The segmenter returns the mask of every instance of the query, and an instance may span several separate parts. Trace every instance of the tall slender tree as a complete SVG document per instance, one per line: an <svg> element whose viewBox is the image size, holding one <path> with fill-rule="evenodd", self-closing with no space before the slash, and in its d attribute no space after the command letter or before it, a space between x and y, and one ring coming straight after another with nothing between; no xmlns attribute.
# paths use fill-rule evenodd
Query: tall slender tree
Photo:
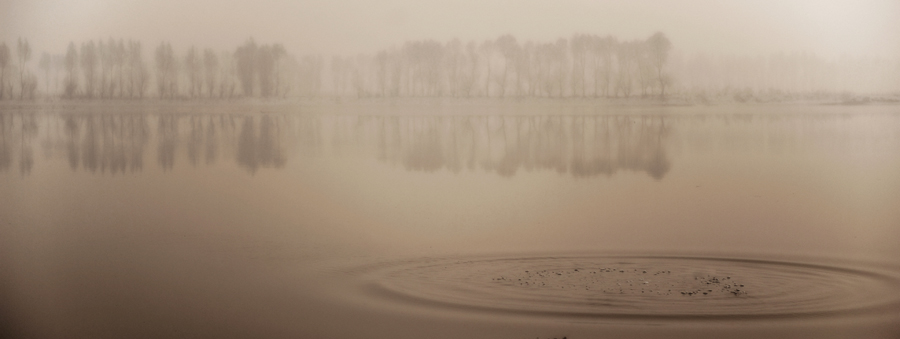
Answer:
<svg viewBox="0 0 900 339"><path fill-rule="evenodd" d="M128 53L129 51L126 47L124 42L121 38L115 43L114 54L114 63L117 76L116 87L118 91L118 97L123 98L125 91L125 84L126 68L131 64L127 62L129 57Z"/></svg>
<svg viewBox="0 0 900 339"><path fill-rule="evenodd" d="M39 67L44 71L45 75L45 94L49 96L50 94L50 74L52 59L49 53L43 52L40 60L39 61Z"/></svg>
<svg viewBox="0 0 900 339"><path fill-rule="evenodd" d="M10 56L9 47L4 43L0 43L0 99L3 99L6 88L6 71L9 61Z"/></svg>
<svg viewBox="0 0 900 339"><path fill-rule="evenodd" d="M17 52L19 61L20 87L20 99L24 99L26 93L29 80L29 77L26 77L27 69L27 62L31 59L32 51L27 39L19 38L17 46Z"/></svg>
<svg viewBox="0 0 900 339"><path fill-rule="evenodd" d="M171 99L176 98L178 90L178 84L177 61L174 52L170 43L162 42L157 48L155 54L155 58L157 74L157 87L160 98L164 98L167 96Z"/></svg>
<svg viewBox="0 0 900 339"><path fill-rule="evenodd" d="M508 79L510 71L515 71L515 62L518 57L520 49L519 45L515 37L510 34L506 34L498 38L494 44L496 50L499 52L502 57L504 65L502 69L502 73L499 76L498 84L500 85L500 97L504 97L506 95L506 91L508 84Z"/></svg>
<svg viewBox="0 0 900 339"><path fill-rule="evenodd" d="M590 36L583 34L577 34L573 36L569 45L572 56L572 67L571 78L573 96L578 95L582 97L586 96L587 60L591 40Z"/></svg>
<svg viewBox="0 0 900 339"><path fill-rule="evenodd" d="M85 91L85 95L89 100L93 97L95 90L96 78L97 53L95 44L92 40L86 43L82 43L80 56L79 60L81 65L81 69L84 76Z"/></svg>
<svg viewBox="0 0 900 339"><path fill-rule="evenodd" d="M241 89L244 96L249 97L253 96L254 90L254 79L256 75L257 57L257 46L254 40L251 38L243 45L237 48L234 54L234 58L236 63L237 76L240 81Z"/></svg>
<svg viewBox="0 0 900 339"><path fill-rule="evenodd" d="M184 61L185 70L187 74L189 82L189 94L191 98L199 96L202 88L202 80L201 76L202 66L202 60L195 46L191 46L186 53Z"/></svg>
<svg viewBox="0 0 900 339"><path fill-rule="evenodd" d="M71 99L75 96L78 86L78 77L77 73L78 59L77 51L73 42L69 43L65 57L66 77L64 81L64 91L66 96Z"/></svg>
<svg viewBox="0 0 900 339"><path fill-rule="evenodd" d="M128 94L129 98L134 98L136 94L138 98L143 98L143 96L146 91L148 80L148 72L147 67L143 59L142 47L140 41L135 41L129 40L128 45L127 60L129 72L128 79Z"/></svg>
<svg viewBox="0 0 900 339"><path fill-rule="evenodd" d="M203 73L208 96L209 98L213 98L214 87L216 83L219 70L218 69L219 65L218 57L215 52L211 49L208 48L204 50L203 59Z"/></svg>
<svg viewBox="0 0 900 339"><path fill-rule="evenodd" d="M668 82L667 76L663 72L663 68L665 65L672 45L668 38L661 32L657 32L647 39L647 44L649 47L649 54L651 62L656 71L656 76L660 89L660 97L665 97L665 89Z"/></svg>

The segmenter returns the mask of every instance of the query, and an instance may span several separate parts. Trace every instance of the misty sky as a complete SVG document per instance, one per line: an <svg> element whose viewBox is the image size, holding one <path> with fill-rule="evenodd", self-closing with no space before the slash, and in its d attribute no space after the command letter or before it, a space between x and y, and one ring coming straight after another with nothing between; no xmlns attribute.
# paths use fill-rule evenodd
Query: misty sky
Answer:
<svg viewBox="0 0 900 339"><path fill-rule="evenodd" d="M679 1L647 0L596 1L582 0L467 0L459 1L411 0L367 1L363 0L245 1L211 0L0 0L0 40L14 47L17 37L27 37L38 55L44 51L63 53L69 41L81 42L90 39L135 38L145 42L147 51L163 40L171 41L178 50L193 44L220 49L231 49L251 37L262 43L281 42L294 54L318 53L325 54L368 53L409 40L431 38L444 42L454 37L480 41L511 32L521 40L549 40L577 33L611 34L622 39L644 38L659 30L665 32L678 50L688 53L698 52L744 55L767 55L771 53L805 51L828 57L838 57L842 55L900 57L900 1L894 0L701 0Z"/></svg>

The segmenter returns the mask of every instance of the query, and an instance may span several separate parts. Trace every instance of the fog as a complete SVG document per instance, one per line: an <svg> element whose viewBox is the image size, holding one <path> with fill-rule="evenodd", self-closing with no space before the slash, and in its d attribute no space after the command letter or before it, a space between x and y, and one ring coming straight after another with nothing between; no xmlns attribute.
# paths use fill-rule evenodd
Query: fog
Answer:
<svg viewBox="0 0 900 339"><path fill-rule="evenodd" d="M0 8L0 55L4 55L1 97L16 97L14 83L19 85L18 97L142 97L149 92L160 98L201 97L206 84L207 97L258 96L266 97L369 96L519 96L576 97L597 96L665 95L665 89L687 101L782 101L843 95L842 101L855 100L852 95L900 92L900 10L900 5L891 1L849 1L727 2L699 1L658 4L654 2L456 2L295 2L237 3L161 1L139 2L91 1L3 2ZM256 70L241 64L255 63L257 46L268 65ZM667 41L662 51L649 40L662 34ZM107 72L119 72L117 84L106 84Z"/></svg>
<svg viewBox="0 0 900 339"><path fill-rule="evenodd" d="M488 1L226 1L0 0L0 338L592 338L897 338L900 331L900 49L900 5L896 0Z"/></svg>
<svg viewBox="0 0 900 339"><path fill-rule="evenodd" d="M423 1L402 0L373 2L344 0L338 1L175 1L50 0L44 1L5 0L0 3L0 40L9 43L20 37L30 38L36 51L62 51L69 42L114 36L140 40L149 45L170 40L179 51L193 44L219 49L232 48L250 37L263 41L280 41L296 54L320 53L325 55L367 53L409 40L432 39L443 41L455 38L480 41L511 33L523 40L551 40L577 33L610 34L626 39L644 38L656 31L666 32L682 52L754 56L782 52L807 52L830 58L842 55L896 57L900 51L900 4L892 0L836 1L793 0L789 1L727 1L698 0L670 2L642 1Z"/></svg>

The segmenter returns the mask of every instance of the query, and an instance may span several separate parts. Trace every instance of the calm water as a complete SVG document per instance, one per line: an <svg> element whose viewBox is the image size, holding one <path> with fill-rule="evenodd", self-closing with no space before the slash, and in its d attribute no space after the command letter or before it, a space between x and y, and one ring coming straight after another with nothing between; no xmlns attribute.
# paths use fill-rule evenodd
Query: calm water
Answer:
<svg viewBox="0 0 900 339"><path fill-rule="evenodd" d="M551 105L481 104L449 106L381 105L375 112L344 105L338 114L319 114L308 109L137 106L1 107L0 121L0 336L52 338L157 338L161 337L474 338L716 337L897 338L900 331L900 106L782 106L631 108L562 108Z"/></svg>

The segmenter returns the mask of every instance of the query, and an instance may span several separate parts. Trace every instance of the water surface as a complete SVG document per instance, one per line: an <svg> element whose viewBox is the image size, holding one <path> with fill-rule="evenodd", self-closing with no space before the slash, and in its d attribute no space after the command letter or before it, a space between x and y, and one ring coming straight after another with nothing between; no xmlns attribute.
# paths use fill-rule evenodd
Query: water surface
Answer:
<svg viewBox="0 0 900 339"><path fill-rule="evenodd" d="M900 110L894 106L601 107L596 109L480 103L476 105L382 105L376 112L344 106L327 115L304 108L281 110L243 105L236 108L135 105L5 106L0 113L0 284L0 329L14 337L295 337L484 338L623 337L860 337L896 337L900 330L898 273L900 269Z"/></svg>

